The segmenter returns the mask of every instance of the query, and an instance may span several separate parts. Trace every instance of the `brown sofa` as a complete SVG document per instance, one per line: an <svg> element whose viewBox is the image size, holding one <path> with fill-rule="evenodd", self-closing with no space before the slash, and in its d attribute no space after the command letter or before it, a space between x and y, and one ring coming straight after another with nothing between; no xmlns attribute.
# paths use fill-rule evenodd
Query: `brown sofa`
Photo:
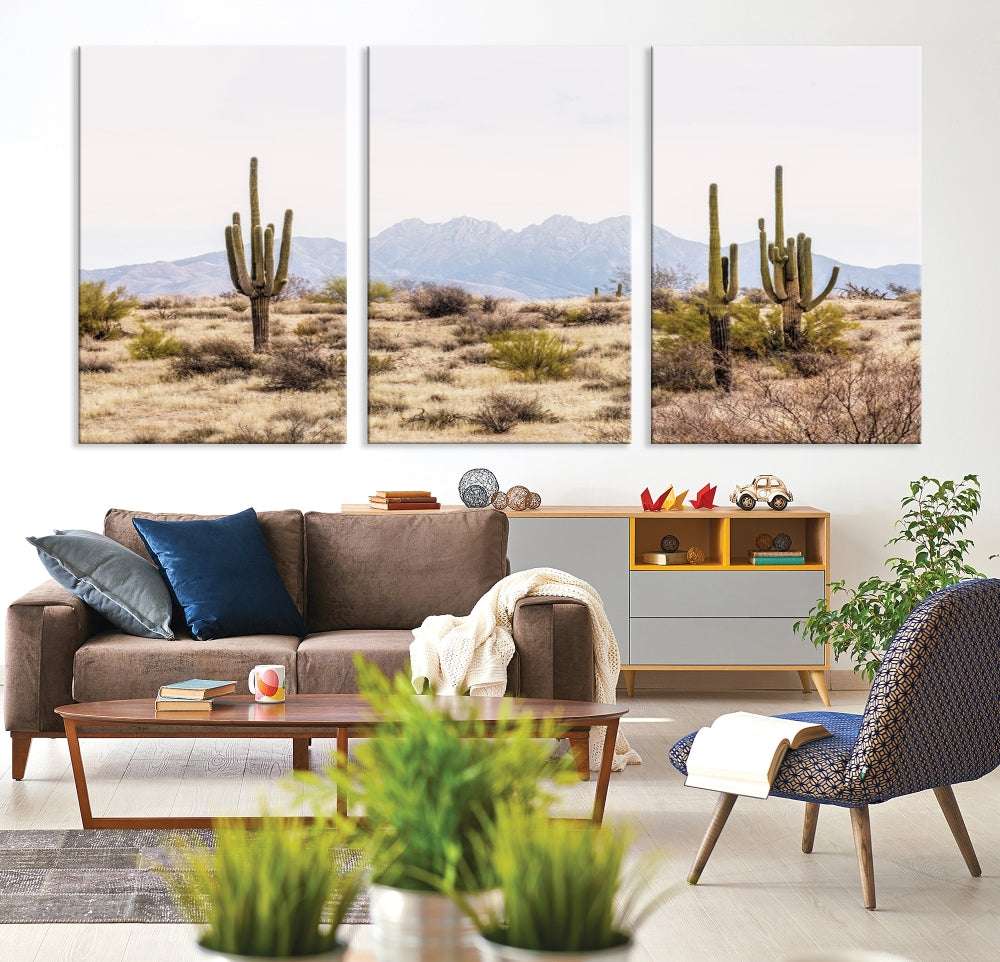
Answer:
<svg viewBox="0 0 1000 962"><path fill-rule="evenodd" d="M468 615L477 600L510 570L506 555L509 522L505 515L490 508L428 514L357 515L286 510L258 512L258 519L280 577L307 624L307 636L261 635L197 640L182 630L184 615L176 612L171 621L176 637L170 640L138 637L111 627L97 611L51 579L9 605L6 622L5 725L13 740L12 778L22 779L32 738L63 736L62 721L53 709L69 703L155 696L159 686L188 677L237 679L239 692L245 692L248 673L256 663L285 664L288 693L348 693L356 690L353 657L358 651L390 674L405 669L413 630L430 614ZM508 668L508 693L525 697L592 700L594 679L592 634L587 606L566 598L532 598L519 601L512 619L516 653ZM149 554L131 522L134 517L171 521L218 516L163 514L112 509L105 516L104 534L147 558Z"/></svg>

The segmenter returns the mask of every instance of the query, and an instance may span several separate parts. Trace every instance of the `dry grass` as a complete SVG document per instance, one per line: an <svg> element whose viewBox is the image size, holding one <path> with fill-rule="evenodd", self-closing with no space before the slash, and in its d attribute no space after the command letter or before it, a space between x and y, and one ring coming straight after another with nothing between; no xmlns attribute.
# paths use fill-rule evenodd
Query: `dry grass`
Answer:
<svg viewBox="0 0 1000 962"><path fill-rule="evenodd" d="M630 302L625 298L613 304L591 304L590 297L529 304L504 303L487 313L474 303L461 315L432 319L421 317L408 302L372 304L369 313L369 352L374 361L369 370L369 441L375 443L449 443L628 442L630 438ZM544 333L557 336L576 351L568 378L525 380L490 363L491 350L488 338L504 331ZM585 311L601 307L600 323L587 323Z"/></svg>
<svg viewBox="0 0 1000 962"><path fill-rule="evenodd" d="M80 342L80 443L342 443L345 439L345 400L343 378L313 379L307 389L274 389L275 380L260 357L251 371L225 370L179 379L173 358L137 361L128 357L128 337L116 341ZM253 346L249 311L233 310L227 301L208 297L167 312L162 305L137 311L122 324L127 335L138 334L141 322L170 333L196 354L202 345L225 339L247 347ZM329 309L315 315L296 302L276 303L271 310L271 349L299 351L325 356L334 367L345 345L345 318Z"/></svg>
<svg viewBox="0 0 1000 962"><path fill-rule="evenodd" d="M894 300L834 300L858 326L844 334L854 353L848 359L825 358L830 363L818 366L814 377L800 377L768 359L753 361L734 357L732 393L709 390L673 391L657 388L652 391L652 442L658 443L917 443L920 439L920 338L921 306L919 294Z"/></svg>

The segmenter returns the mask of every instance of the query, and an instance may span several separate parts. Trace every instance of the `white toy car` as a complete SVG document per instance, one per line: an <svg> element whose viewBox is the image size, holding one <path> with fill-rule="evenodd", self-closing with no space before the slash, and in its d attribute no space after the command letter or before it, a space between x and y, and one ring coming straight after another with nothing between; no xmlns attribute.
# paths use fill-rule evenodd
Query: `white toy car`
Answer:
<svg viewBox="0 0 1000 962"><path fill-rule="evenodd" d="M783 482L778 477L771 475L758 475L749 484L737 486L729 500L744 510L748 511L753 509L759 501L765 501L773 510L781 511L793 500L792 495Z"/></svg>

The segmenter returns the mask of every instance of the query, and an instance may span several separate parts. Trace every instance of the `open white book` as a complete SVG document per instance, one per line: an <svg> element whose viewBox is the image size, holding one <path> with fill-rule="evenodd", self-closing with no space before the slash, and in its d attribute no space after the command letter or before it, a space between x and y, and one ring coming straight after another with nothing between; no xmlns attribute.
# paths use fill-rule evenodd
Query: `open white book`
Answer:
<svg viewBox="0 0 1000 962"><path fill-rule="evenodd" d="M823 725L739 711L719 716L711 726L701 728L693 741L686 764L688 775L684 785L729 793L764 798L768 796L775 775L787 750L832 735Z"/></svg>

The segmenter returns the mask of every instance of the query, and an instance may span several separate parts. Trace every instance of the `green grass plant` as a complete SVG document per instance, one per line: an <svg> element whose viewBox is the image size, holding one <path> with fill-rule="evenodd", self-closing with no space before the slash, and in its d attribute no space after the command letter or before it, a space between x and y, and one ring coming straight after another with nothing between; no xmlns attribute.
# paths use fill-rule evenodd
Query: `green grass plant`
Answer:
<svg viewBox="0 0 1000 962"><path fill-rule="evenodd" d="M372 882L413 891L480 891L494 887L493 865L486 840L491 834L499 806L507 802L532 810L544 809L552 798L543 783L547 777L575 779L570 761L564 754L557 763L550 760L554 728L511 714L497 724L490 738L488 725L478 718L476 697L462 698L464 711L460 720L425 696L417 695L405 674L390 680L374 665L357 658L358 688L379 715L393 720L381 726L378 737L361 741L353 748L354 760L344 767L327 766L322 774L298 771L299 800L308 802L318 812L334 812L338 790L344 793L350 809L363 806L365 819L354 823L356 844L363 845L372 864Z"/></svg>
<svg viewBox="0 0 1000 962"><path fill-rule="evenodd" d="M580 348L569 345L556 334L545 331L508 331L486 337L491 349L489 364L510 371L517 379L530 381L569 379L573 372L573 361Z"/></svg>
<svg viewBox="0 0 1000 962"><path fill-rule="evenodd" d="M214 848L192 836L183 836L168 849L168 864L161 869L176 906L191 923L206 919L206 928L199 941L204 948L224 953L268 957L294 957L328 952L340 945L336 930L359 893L363 879L361 867L342 872L335 858L344 838L329 823L265 816L259 829L233 822L216 828Z"/></svg>

